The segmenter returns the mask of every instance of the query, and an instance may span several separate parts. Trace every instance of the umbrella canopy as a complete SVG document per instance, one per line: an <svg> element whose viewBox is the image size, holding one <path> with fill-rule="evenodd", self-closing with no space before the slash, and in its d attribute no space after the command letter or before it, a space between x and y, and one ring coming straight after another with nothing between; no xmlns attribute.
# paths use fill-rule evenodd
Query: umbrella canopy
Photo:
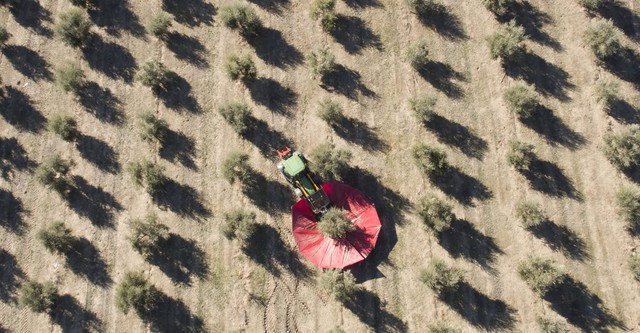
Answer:
<svg viewBox="0 0 640 333"><path fill-rule="evenodd" d="M292 229L300 252L317 266L321 268L343 268L361 262L368 256L375 246L381 228L381 224L374 205L359 191L342 183L333 181L321 185L333 206L347 211L346 216L356 226L356 230L349 232L344 239L333 239L323 236L317 228L317 219L306 200L302 199L292 206Z"/></svg>

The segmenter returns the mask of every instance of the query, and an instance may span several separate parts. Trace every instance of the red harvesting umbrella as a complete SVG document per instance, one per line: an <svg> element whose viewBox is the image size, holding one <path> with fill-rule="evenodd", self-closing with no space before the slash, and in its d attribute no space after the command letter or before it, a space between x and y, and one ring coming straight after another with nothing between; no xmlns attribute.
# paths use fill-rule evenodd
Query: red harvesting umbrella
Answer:
<svg viewBox="0 0 640 333"><path fill-rule="evenodd" d="M302 199L292 206L292 229L300 252L317 266L321 268L343 268L363 261L371 252L375 246L380 230L381 224L374 205L358 190L339 182L332 181L322 185L333 206L347 211L346 215L356 227L355 231L348 233L344 239L333 239L323 236L317 228L317 219L307 201Z"/></svg>

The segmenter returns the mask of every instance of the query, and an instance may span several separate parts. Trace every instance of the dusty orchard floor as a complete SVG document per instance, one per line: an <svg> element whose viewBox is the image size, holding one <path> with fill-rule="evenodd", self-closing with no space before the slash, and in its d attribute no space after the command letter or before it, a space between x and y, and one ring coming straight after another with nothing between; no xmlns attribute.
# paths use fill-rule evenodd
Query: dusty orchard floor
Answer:
<svg viewBox="0 0 640 333"><path fill-rule="evenodd" d="M441 0L450 15L444 22L422 25L403 1L355 0L337 2L341 31L334 36L324 34L310 18L307 1L251 1L266 27L261 36L247 41L221 25L215 13L230 1L184 0L179 5L167 0L98 1L102 9L88 12L95 25L91 45L85 52L72 50L51 36L57 16L71 7L66 0L29 1L14 9L0 8L0 21L13 35L0 55L0 72L7 91L0 122L3 156L24 156L13 160L0 182L4 222L1 231L3 265L0 310L1 328L16 332L63 331L167 331L326 332L337 325L349 332L423 331L438 319L466 331L534 331L536 316L566 317L575 331L640 330L640 287L625 266L639 243L624 230L615 213L614 196L620 186L631 182L607 162L601 152L603 134L626 119L637 122L639 109L638 77L623 76L622 91L632 117L609 117L594 100L594 81L614 75L598 66L580 39L591 19L572 1L525 1L522 10L536 15L521 18L527 27L527 67L504 70L489 55L485 40L499 24L479 1ZM354 152L353 173L348 179L376 202L384 227L376 253L356 273L364 290L346 307L332 301L315 286L316 270L296 254L289 218L290 193L274 167L272 148L285 141L307 152L326 140ZM567 287L577 301L575 305L536 297L516 275L517 262L533 253L554 258L576 282ZM114 288L126 271L141 269L164 294L162 308L146 324L133 314L123 315L114 306ZM151 210L171 228L173 256L147 264L128 244L126 220L143 216ZM263 256L248 257L218 232L224 211L242 207L254 210L263 226ZM72 172L81 191L67 204L37 183L32 174L35 165L55 152L76 162ZM537 123L524 125L507 112L501 94L519 76L536 85L549 112ZM419 271L435 256L466 269L468 278L458 297L439 299L416 279ZM438 238L422 229L410 207L422 196L433 192L455 204L456 228ZM230 151L246 151L269 189L250 198L221 178L220 163ZM16 288L26 279L55 281L64 297L51 319L16 306ZM170 195L155 203L143 190L134 186L124 170L128 162L145 158L159 162L172 180ZM49 254L35 238L39 227L54 220L64 220L84 242L79 257L71 261ZM443 183L433 184L412 165L411 148L418 140L445 148L456 171ZM135 69L150 58L159 58L179 76L173 93L160 99L131 78ZM514 137L534 143L542 161L543 176L523 177L505 163L508 141ZM158 153L138 138L135 125L136 115L148 109L168 121L173 132L168 148ZM243 140L226 125L215 110L230 100L248 102L261 123L260 130ZM522 229L514 219L514 204L524 197L541 202L556 228L537 237ZM304 55L323 45L331 47L341 66L337 78L320 86L303 62ZM232 52L250 53L256 58L260 79L248 87L230 81L224 73L223 60ZM54 68L70 61L83 67L89 83L78 99L53 86ZM340 102L353 122L349 131L334 132L314 114L319 100L329 96ZM43 129L47 117L55 113L73 114L83 135L77 146L62 141ZM411 114L406 99L424 92L437 93L440 118L426 129ZM626 31L625 45L639 53L639 1L621 0L617 22ZM425 79L411 69L404 57L408 45L426 38L434 63ZM166 46L145 32L144 26L162 7L176 18Z"/></svg>

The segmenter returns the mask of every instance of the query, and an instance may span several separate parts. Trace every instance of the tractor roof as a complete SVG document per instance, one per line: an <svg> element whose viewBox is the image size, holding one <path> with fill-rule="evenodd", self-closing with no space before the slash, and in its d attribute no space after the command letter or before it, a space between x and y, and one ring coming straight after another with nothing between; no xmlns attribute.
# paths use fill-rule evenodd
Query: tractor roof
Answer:
<svg viewBox="0 0 640 333"><path fill-rule="evenodd" d="M290 157L286 160L283 163L284 170L289 176L294 177L306 169L306 165L300 155L296 152Z"/></svg>

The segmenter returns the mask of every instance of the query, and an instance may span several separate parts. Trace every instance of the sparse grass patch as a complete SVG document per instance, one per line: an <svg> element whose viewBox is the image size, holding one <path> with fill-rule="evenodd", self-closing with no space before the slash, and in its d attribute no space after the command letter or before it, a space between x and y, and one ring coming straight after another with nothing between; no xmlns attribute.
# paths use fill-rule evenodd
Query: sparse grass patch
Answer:
<svg viewBox="0 0 640 333"><path fill-rule="evenodd" d="M522 280L536 293L540 296L543 296L554 287L559 285L564 281L565 277L564 273L560 269L556 268L551 260L538 257L529 257L524 261L520 262L518 266L518 273Z"/></svg>
<svg viewBox="0 0 640 333"><path fill-rule="evenodd" d="M318 112L317 111L318 116L330 126L333 127L339 126L345 118L342 107L336 102L328 98L325 98L320 102Z"/></svg>
<svg viewBox="0 0 640 333"><path fill-rule="evenodd" d="M150 195L154 195L160 193L164 184L166 183L167 179L164 173L164 168L148 160L141 160L143 161L131 162L128 164L127 169L131 176L133 181L139 186L143 186Z"/></svg>
<svg viewBox="0 0 640 333"><path fill-rule="evenodd" d="M325 75L335 71L337 67L337 65L335 61L335 57L329 48L325 47L326 48L319 49L314 52L311 52L307 57L307 62L311 69L313 78L318 77L322 79Z"/></svg>
<svg viewBox="0 0 640 333"><path fill-rule="evenodd" d="M139 134L142 140L146 142L157 142L161 144L164 143L166 137L169 131L168 124L166 121L158 118L151 112L144 112L139 115Z"/></svg>
<svg viewBox="0 0 640 333"><path fill-rule="evenodd" d="M221 231L226 238L230 240L234 239L238 239L243 243L250 239L256 229L257 224L256 219L256 213L243 210L235 210L224 214L224 220L221 226Z"/></svg>
<svg viewBox="0 0 640 333"><path fill-rule="evenodd" d="M84 73L77 65L69 63L57 69L55 75L55 80L56 84L62 88L66 92L78 93L84 84Z"/></svg>
<svg viewBox="0 0 640 333"><path fill-rule="evenodd" d="M416 165L424 172L430 176L443 176L449 167L446 153L440 149L431 147L423 143L417 143L413 149L413 155Z"/></svg>
<svg viewBox="0 0 640 333"><path fill-rule="evenodd" d="M512 166L519 171L529 170L534 161L537 159L534 146L528 143L516 140L512 140L509 144L510 148L507 157L507 162Z"/></svg>
<svg viewBox="0 0 640 333"><path fill-rule="evenodd" d="M67 45L76 48L81 48L85 47L89 40L90 36L90 29L93 25L91 21L85 17L82 11L77 8L73 8L68 11L60 14L59 20L54 29L55 34Z"/></svg>
<svg viewBox="0 0 640 333"><path fill-rule="evenodd" d="M145 86L150 87L155 90L166 90L169 88L168 84L170 80L170 71L158 60L150 60L143 64L140 68L136 75L136 79L141 82Z"/></svg>
<svg viewBox="0 0 640 333"><path fill-rule="evenodd" d="M621 31L616 27L610 19L600 19L588 27L584 35L584 41L589 46L596 57L600 60L604 60L609 57L617 54L622 50L622 46L620 42L622 35Z"/></svg>
<svg viewBox="0 0 640 333"><path fill-rule="evenodd" d="M228 28L240 31L243 36L248 36L257 34L263 25L260 19L253 8L243 4L236 3L231 5L225 6L221 8L219 16L222 23Z"/></svg>
<svg viewBox="0 0 640 333"><path fill-rule="evenodd" d="M524 28L516 23L514 19L510 22L502 24L498 30L486 40L489 44L490 54L493 59L500 59L504 62L514 62L520 60L524 54L524 49L523 42L525 38L524 32Z"/></svg>
<svg viewBox="0 0 640 333"><path fill-rule="evenodd" d="M57 296L57 288L50 282L41 283L33 281L26 281L20 289L19 301L21 305L26 307L36 313L41 313L50 312L54 304L54 302Z"/></svg>
<svg viewBox="0 0 640 333"><path fill-rule="evenodd" d="M233 128L235 132L239 134L243 134L247 132L251 129L252 125L252 118L251 111L249 107L246 103L230 103L219 108L219 113L229 125Z"/></svg>
<svg viewBox="0 0 640 333"><path fill-rule="evenodd" d="M426 40L422 40L410 46L407 51L407 59L412 67L417 71L421 71L428 65L430 61L429 56L428 45Z"/></svg>
<svg viewBox="0 0 640 333"><path fill-rule="evenodd" d="M164 12L159 13L154 15L149 22L147 29L152 35L162 40L166 40L169 30L172 25L172 19L170 15Z"/></svg>
<svg viewBox="0 0 640 333"><path fill-rule="evenodd" d="M319 175L322 179L327 180L340 179L344 178L349 168L349 163L352 156L351 152L343 149L336 149L334 143L323 143L316 147L311 153L310 157L314 172Z"/></svg>
<svg viewBox="0 0 640 333"><path fill-rule="evenodd" d="M357 288L353 274L349 271L345 271L337 269L325 270L318 278L318 282L319 286L333 296L335 300L343 303L350 299L357 290Z"/></svg>
<svg viewBox="0 0 640 333"><path fill-rule="evenodd" d="M66 254L73 250L74 245L76 238L71 234L71 230L67 228L63 222L57 221L38 231L37 237L42 243L46 249L53 253Z"/></svg>
<svg viewBox="0 0 640 333"><path fill-rule="evenodd" d="M438 233L450 228L451 224L455 217L452 211L452 206L446 202L434 196L429 197L423 197L418 203L416 209L418 215L426 227Z"/></svg>
<svg viewBox="0 0 640 333"><path fill-rule="evenodd" d="M63 197L67 196L72 187L72 183L68 174L70 170L71 164L69 161L62 159L58 154L50 157L38 166L35 173L39 182L46 187L53 190Z"/></svg>
<svg viewBox="0 0 640 333"><path fill-rule="evenodd" d="M257 76L257 70L254 62L249 54L247 54L240 56L233 54L226 59L225 65L225 69L229 77L234 80L239 80L245 83L251 80L254 80Z"/></svg>
<svg viewBox="0 0 640 333"><path fill-rule="evenodd" d="M66 141L72 141L78 137L80 133L77 128L77 123L75 119L69 116L58 114L53 114L47 123L47 129L52 132L56 134Z"/></svg>
<svg viewBox="0 0 640 333"><path fill-rule="evenodd" d="M603 152L607 159L618 169L624 171L638 166L640 162L640 126L636 124L623 127L615 132L607 132L604 136L604 143Z"/></svg>
<svg viewBox="0 0 640 333"><path fill-rule="evenodd" d="M347 211L335 207L331 207L321 217L317 224L318 230L326 237L334 239L341 239L346 237L347 233L354 231L356 228L350 219L346 217Z"/></svg>
<svg viewBox="0 0 640 333"><path fill-rule="evenodd" d="M533 86L520 82L516 83L505 91L503 97L509 110L514 113L521 119L528 119L534 115L539 105L539 98Z"/></svg>
<svg viewBox="0 0 640 333"><path fill-rule="evenodd" d="M311 17L315 20L320 20L322 29L327 32L335 31L336 25L337 16L335 12L335 0L314 0L311 6Z"/></svg>
<svg viewBox="0 0 640 333"><path fill-rule="evenodd" d="M545 217L543 212L539 204L527 201L521 201L516 206L516 216L520 221L522 225L526 228L531 228L535 227L539 225L545 221Z"/></svg>
<svg viewBox="0 0 640 333"><path fill-rule="evenodd" d="M139 253L145 257L162 251L164 244L168 238L168 227L165 225L157 222L157 216L154 214L149 214L143 219L133 219L128 222L130 229L129 235L127 238L134 249Z"/></svg>
<svg viewBox="0 0 640 333"><path fill-rule="evenodd" d="M634 228L640 227L640 190L636 187L621 187L616 195L617 211L619 216L629 227Z"/></svg>
<svg viewBox="0 0 640 333"><path fill-rule="evenodd" d="M465 274L463 270L453 267L448 266L445 262L439 259L433 259L427 268L421 271L419 278L421 282L422 282L435 292L439 294L441 293L455 291L464 280L464 276Z"/></svg>
<svg viewBox="0 0 640 333"><path fill-rule="evenodd" d="M132 307L138 314L144 314L149 312L156 304L158 297L158 291L155 286L148 281L141 272L130 271L125 273L122 282L116 287L116 307L126 315Z"/></svg>
<svg viewBox="0 0 640 333"><path fill-rule="evenodd" d="M435 109L435 105L438 98L434 95L425 95L416 97L409 99L411 109L418 120L424 124L429 122L436 114Z"/></svg>

